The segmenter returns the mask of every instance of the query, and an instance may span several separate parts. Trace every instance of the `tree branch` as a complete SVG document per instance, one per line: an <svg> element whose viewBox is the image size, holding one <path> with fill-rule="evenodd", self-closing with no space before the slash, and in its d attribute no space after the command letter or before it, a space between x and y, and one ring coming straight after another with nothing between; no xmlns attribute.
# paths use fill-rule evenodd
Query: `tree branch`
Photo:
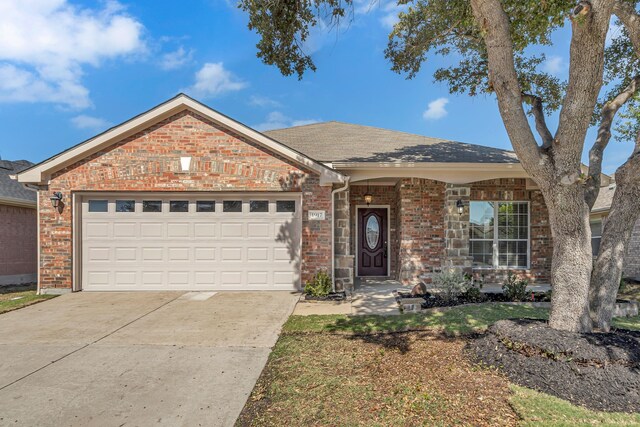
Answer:
<svg viewBox="0 0 640 427"><path fill-rule="evenodd" d="M584 147L584 142L603 81L605 40L613 7L613 2L604 0L593 0L589 2L580 2L590 5L576 10L572 19L572 34L570 52L569 76L565 96L559 116L559 121L554 148L556 167L561 169L556 172L567 176L579 171L581 155Z"/></svg>
<svg viewBox="0 0 640 427"><path fill-rule="evenodd" d="M585 200L591 210L598 195L601 183L602 161L604 151L608 144L612 136L611 129L615 115L623 105L637 93L640 88L640 74L632 79L630 83L615 97L604 105L601 114L601 118L599 127L597 137L589 153L589 169L587 185L585 191ZM637 139L636 148L639 142Z"/></svg>
<svg viewBox="0 0 640 427"><path fill-rule="evenodd" d="M510 21L504 10L500 0L472 0L471 3L475 19L479 26L486 46L488 58L489 81L496 94L501 115L511 142L525 170L532 176L539 176L539 172L548 164L542 154L529 125L522 103L522 90L518 80L514 58L513 43L510 32Z"/></svg>
<svg viewBox="0 0 640 427"><path fill-rule="evenodd" d="M630 3L619 0L615 2L613 12L623 24L627 30L632 44L639 57L640 55L640 16L635 9Z"/></svg>
<svg viewBox="0 0 640 427"><path fill-rule="evenodd" d="M532 112L534 116L536 125L536 129L542 140L542 149L546 150L552 146L553 141L553 137L546 123L542 101L540 97L532 94L522 93L523 99L529 102L532 108Z"/></svg>

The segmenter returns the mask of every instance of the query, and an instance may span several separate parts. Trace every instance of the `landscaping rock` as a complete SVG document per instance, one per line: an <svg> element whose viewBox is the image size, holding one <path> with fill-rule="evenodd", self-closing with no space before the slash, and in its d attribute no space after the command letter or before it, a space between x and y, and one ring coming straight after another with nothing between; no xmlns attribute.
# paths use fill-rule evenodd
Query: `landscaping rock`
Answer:
<svg viewBox="0 0 640 427"><path fill-rule="evenodd" d="M468 348L474 360L500 369L515 383L547 393L594 410L622 412L640 412L640 332L621 330L608 333L581 334L550 329L543 321L525 320L504 320L495 323L485 334L471 343Z"/></svg>
<svg viewBox="0 0 640 427"><path fill-rule="evenodd" d="M421 296L426 294L427 293L427 289L425 284L423 283L419 283L412 288L411 292L411 296Z"/></svg>

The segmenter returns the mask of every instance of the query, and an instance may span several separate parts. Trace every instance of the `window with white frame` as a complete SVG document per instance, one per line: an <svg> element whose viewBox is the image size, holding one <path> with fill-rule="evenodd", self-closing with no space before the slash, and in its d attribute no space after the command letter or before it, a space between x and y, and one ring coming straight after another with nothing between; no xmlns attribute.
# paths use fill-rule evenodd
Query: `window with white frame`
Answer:
<svg viewBox="0 0 640 427"><path fill-rule="evenodd" d="M529 268L529 202L504 202L470 201L470 255L473 259L473 265L477 268Z"/></svg>

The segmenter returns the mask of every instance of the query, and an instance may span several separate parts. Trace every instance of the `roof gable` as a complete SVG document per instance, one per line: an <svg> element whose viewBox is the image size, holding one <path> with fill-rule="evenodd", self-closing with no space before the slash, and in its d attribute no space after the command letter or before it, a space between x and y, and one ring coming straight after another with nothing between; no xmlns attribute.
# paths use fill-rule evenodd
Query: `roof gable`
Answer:
<svg viewBox="0 0 640 427"><path fill-rule="evenodd" d="M338 172L287 146L241 123L230 118L183 94L179 95L129 120L54 156L18 174L18 181L25 183L45 184L53 173L88 156L122 140L151 126L156 123L187 109L199 114L224 128L229 129L286 158L319 174L321 184L328 184L344 181L344 176Z"/></svg>

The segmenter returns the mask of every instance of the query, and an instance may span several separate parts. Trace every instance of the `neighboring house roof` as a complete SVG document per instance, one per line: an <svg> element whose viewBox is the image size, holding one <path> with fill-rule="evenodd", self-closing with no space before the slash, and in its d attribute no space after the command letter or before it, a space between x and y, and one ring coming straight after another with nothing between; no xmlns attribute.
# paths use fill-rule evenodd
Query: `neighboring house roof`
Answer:
<svg viewBox="0 0 640 427"><path fill-rule="evenodd" d="M331 121L326 122L268 131L265 134L319 161L337 163L384 163L391 162L424 163L519 163L516 154L511 151L441 139L367 126Z"/></svg>
<svg viewBox="0 0 640 427"><path fill-rule="evenodd" d="M616 188L615 184L613 184L605 187L601 187L597 198L594 204L592 209L592 213L605 212L609 210L611 206L614 193Z"/></svg>
<svg viewBox="0 0 640 427"><path fill-rule="evenodd" d="M51 174L121 140L144 130L153 124L165 119L185 110L190 110L208 119L224 128L229 129L266 148L282 156L319 174L321 185L343 182L346 178L340 173L313 159L307 155L293 149L247 126L224 115L193 99L184 94L180 94L175 97L125 122L50 158L22 172L18 176L19 182L41 184L46 183Z"/></svg>
<svg viewBox="0 0 640 427"><path fill-rule="evenodd" d="M19 206L32 207L36 207L37 192L26 188L19 182L11 178L11 175L14 175L32 166L34 163L24 160L12 161L4 160L0 160L0 204L7 204Z"/></svg>

